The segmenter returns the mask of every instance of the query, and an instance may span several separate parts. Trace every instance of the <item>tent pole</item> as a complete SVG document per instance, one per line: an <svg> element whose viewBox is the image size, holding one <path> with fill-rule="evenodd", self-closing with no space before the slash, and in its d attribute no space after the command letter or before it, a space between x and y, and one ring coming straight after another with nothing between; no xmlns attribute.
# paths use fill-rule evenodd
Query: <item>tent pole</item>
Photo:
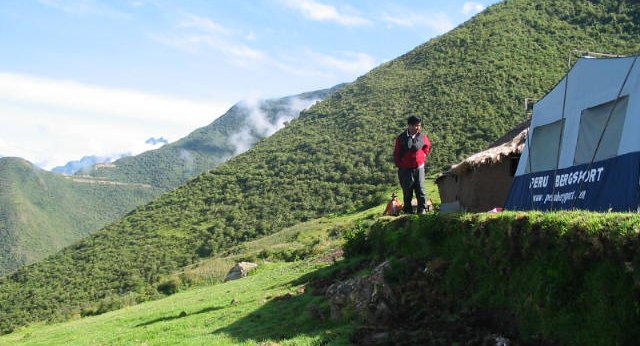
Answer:
<svg viewBox="0 0 640 346"><path fill-rule="evenodd" d="M566 103L569 80L569 77L571 73L571 69L567 74L565 78L565 82L563 100L562 112L560 128L560 132L558 144L558 148L556 158L556 163L554 171L553 178L551 182L553 185L551 203L550 209L548 210L553 210L555 202L554 197L556 189L556 185L555 182L559 165L559 160L562 146L564 129L565 118L566 108Z"/></svg>
<svg viewBox="0 0 640 346"><path fill-rule="evenodd" d="M530 122L526 137L525 144L527 148L527 167L526 171L528 176L532 175L531 152L531 144L530 139L532 135L532 122L531 124L532 117L532 113L529 112L529 102L536 100L532 98L525 98L524 104L525 116ZM530 185L529 192L530 197L529 200L531 204L530 210L533 210L534 205L533 198L533 189Z"/></svg>

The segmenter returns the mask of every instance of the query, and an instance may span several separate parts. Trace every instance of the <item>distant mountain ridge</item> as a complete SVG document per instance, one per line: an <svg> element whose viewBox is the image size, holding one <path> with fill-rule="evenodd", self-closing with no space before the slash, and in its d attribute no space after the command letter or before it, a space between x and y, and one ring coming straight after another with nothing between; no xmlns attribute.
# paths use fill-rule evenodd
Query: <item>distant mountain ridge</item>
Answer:
<svg viewBox="0 0 640 346"><path fill-rule="evenodd" d="M238 149L229 138L236 134L243 134L245 150L283 125L276 122L297 118L300 112L314 102L324 98L340 89L343 85L330 88L276 99L258 100L250 104L241 101L209 125L198 129L182 139L136 156L127 156L113 162L108 158L86 156L53 171L69 175L65 177L38 168L27 161L16 158L0 158L0 275L11 272L26 264L35 262L77 241L122 216L136 207L149 201L163 192L178 186L197 174L215 167L237 153ZM153 139L158 145L167 140L161 137Z"/></svg>
<svg viewBox="0 0 640 346"><path fill-rule="evenodd" d="M91 155L84 156L79 160L73 160L66 163L65 165L52 168L51 172L67 175L72 175L98 165L111 162L117 159L128 156L133 156L127 152L126 154L121 154L110 157ZM170 142L163 137L151 137L144 142L150 146L159 147Z"/></svg>
<svg viewBox="0 0 640 346"><path fill-rule="evenodd" d="M145 202L160 193L160 189L147 186L128 184L106 184L93 180L81 181L42 170L26 160L10 157L0 158L0 274L11 272L22 266L33 262L51 254L86 236L91 232L120 217L138 205Z"/></svg>
<svg viewBox="0 0 640 346"><path fill-rule="evenodd" d="M158 149L148 151L135 156L124 157L107 166L97 166L76 174L123 182L133 182L147 184L165 189L175 188L195 176L218 165L231 157L247 150L260 140L285 126L287 122L297 118L301 112L316 102L324 99L344 87L344 83L330 88L281 98L238 102L223 115L205 127L199 128L180 140L165 145Z"/></svg>
<svg viewBox="0 0 640 346"><path fill-rule="evenodd" d="M156 137L151 137L144 142L147 144L154 145L161 145L168 144L169 142L168 140L163 137L155 138Z"/></svg>
<svg viewBox="0 0 640 346"><path fill-rule="evenodd" d="M422 114L425 127L433 142L433 151L428 163L429 172L438 172L461 158L486 146L523 120L522 101L524 97L540 97L560 80L567 69L567 53L578 47L585 50L626 54L640 51L640 2L628 0L509 0L492 6L460 26L373 70L306 111L280 131L258 143L255 147L192 179L178 188L139 208L80 242L40 262L0 279L0 296L5 303L0 308L0 331L9 332L18 326L41 320L61 319L97 311L101 312L160 296L156 286L164 275L249 239L272 233L290 225L322 215L352 211L380 203L397 184L391 154L394 137L405 128L407 114Z"/></svg>
<svg viewBox="0 0 640 346"><path fill-rule="evenodd" d="M58 166L51 169L51 172L57 173L65 175L71 175L83 170L89 167L92 167L97 164L107 163L112 161L112 158L108 157L94 156L84 156L79 160L71 161L67 162L64 166Z"/></svg>

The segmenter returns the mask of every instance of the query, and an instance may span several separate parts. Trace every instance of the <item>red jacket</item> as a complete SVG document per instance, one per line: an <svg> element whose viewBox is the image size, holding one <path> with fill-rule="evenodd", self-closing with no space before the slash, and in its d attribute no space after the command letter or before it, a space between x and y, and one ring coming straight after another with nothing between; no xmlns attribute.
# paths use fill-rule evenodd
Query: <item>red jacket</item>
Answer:
<svg viewBox="0 0 640 346"><path fill-rule="evenodd" d="M409 136L407 131L406 131L397 136L394 151L394 159L395 163L398 168L416 168L426 163L426 161L431 149L431 143L428 137L424 134L418 133L414 139ZM417 137L422 135L422 140Z"/></svg>

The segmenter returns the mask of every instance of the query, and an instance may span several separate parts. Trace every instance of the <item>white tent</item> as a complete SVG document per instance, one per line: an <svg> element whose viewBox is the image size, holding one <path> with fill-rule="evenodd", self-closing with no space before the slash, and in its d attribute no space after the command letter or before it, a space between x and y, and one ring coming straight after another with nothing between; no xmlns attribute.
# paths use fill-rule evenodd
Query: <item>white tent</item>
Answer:
<svg viewBox="0 0 640 346"><path fill-rule="evenodd" d="M591 210L638 211L640 190L640 62L637 56L615 58L580 58L566 75L551 91L535 104L529 131L531 135L525 145L505 208L515 210L587 209Z"/></svg>

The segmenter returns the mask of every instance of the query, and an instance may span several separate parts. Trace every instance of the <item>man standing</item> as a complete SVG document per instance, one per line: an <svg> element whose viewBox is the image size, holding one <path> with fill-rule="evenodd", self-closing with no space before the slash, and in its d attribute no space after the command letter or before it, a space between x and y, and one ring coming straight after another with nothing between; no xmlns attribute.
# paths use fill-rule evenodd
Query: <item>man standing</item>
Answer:
<svg viewBox="0 0 640 346"><path fill-rule="evenodd" d="M421 119L413 115L408 118L408 123L407 130L400 134L396 139L394 153L394 157L395 163L398 168L399 181L404 193L404 204L403 211L408 214L414 213L411 203L414 191L417 199L417 211L420 215L426 213L426 207L425 170L424 166L431 149L431 143L429 139L426 135L421 133Z"/></svg>

